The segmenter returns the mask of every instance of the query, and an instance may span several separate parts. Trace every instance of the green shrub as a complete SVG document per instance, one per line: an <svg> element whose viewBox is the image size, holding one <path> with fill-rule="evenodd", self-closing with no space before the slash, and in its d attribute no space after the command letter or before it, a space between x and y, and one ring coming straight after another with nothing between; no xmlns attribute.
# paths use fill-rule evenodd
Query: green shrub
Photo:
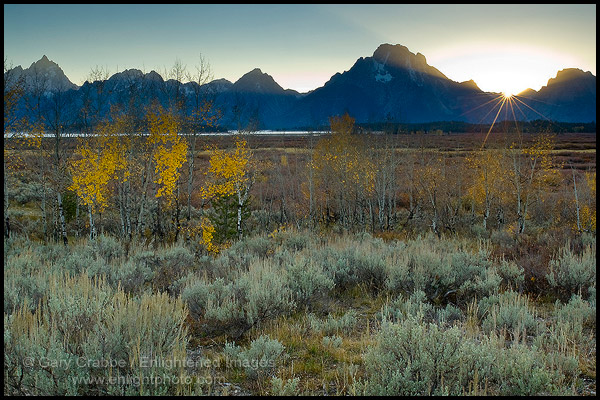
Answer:
<svg viewBox="0 0 600 400"><path fill-rule="evenodd" d="M236 283L241 287L245 288L244 307L247 322L249 326L253 326L262 322L288 313L294 310L296 305L293 299L293 294L289 287L289 282L287 274L281 272L270 261L262 260L251 264L248 271L242 274L237 278Z"/></svg>
<svg viewBox="0 0 600 400"><path fill-rule="evenodd" d="M70 253L60 260L54 261L53 270L59 273L66 272L76 275L79 274L87 269L96 270L101 270L105 269L106 261L96 256L93 249L88 246L85 245L81 246L75 246Z"/></svg>
<svg viewBox="0 0 600 400"><path fill-rule="evenodd" d="M271 382L271 395L276 396L296 396L300 395L298 386L299 384L299 378L287 379L285 382L281 379L277 377L272 377Z"/></svg>
<svg viewBox="0 0 600 400"><path fill-rule="evenodd" d="M248 349L242 350L240 347L230 343L226 344L225 353L231 366L243 367L249 379L263 379L275 371L284 354L284 347L280 342L265 335L261 335L259 338L252 341Z"/></svg>
<svg viewBox="0 0 600 400"><path fill-rule="evenodd" d="M536 314L527 296L513 291L508 291L497 295L493 295L482 299L479 303L479 310L483 319L482 326L485 332L489 332L494 331L498 332L505 328L512 336L519 335L524 331L530 334L537 334L541 327L536 319Z"/></svg>
<svg viewBox="0 0 600 400"><path fill-rule="evenodd" d="M342 338L336 335L332 336L324 336L322 339L322 343L324 347L328 347L339 348L342 344Z"/></svg>
<svg viewBox="0 0 600 400"><path fill-rule="evenodd" d="M593 339L592 334L588 333L590 328L595 330L596 318L596 311L590 302L586 301L579 295L573 295L568 303L563 304L558 300L556 301L553 314L554 319L553 323L549 329L548 339L550 347L562 352L567 352L574 344L581 348L588 347Z"/></svg>
<svg viewBox="0 0 600 400"><path fill-rule="evenodd" d="M182 292L181 297L188 304L192 317L200 321L203 333L209 336L225 333L238 338L251 327L269 319L291 312L296 307L285 275L276 271L272 264L264 261L258 260L251 264L248 271L240 272L237 278L226 284L224 279L218 278L210 284L202 279L190 280Z"/></svg>
<svg viewBox="0 0 600 400"><path fill-rule="evenodd" d="M561 249L559 257L550 261L549 266L550 270L546 277L550 285L568 298L573 294L581 293L586 297L590 287L595 287L596 283L596 271L595 246L586 246L582 254L579 255L572 252L568 244Z"/></svg>
<svg viewBox="0 0 600 400"><path fill-rule="evenodd" d="M461 332L456 328L442 330L435 324L425 324L410 316L400 324L384 322L380 332L377 337L377 344L365 353L364 360L367 377L363 390L365 395L387 396L398 395L422 395L461 394L465 383L464 379L461 375Z"/></svg>
<svg viewBox="0 0 600 400"><path fill-rule="evenodd" d="M462 243L453 241L434 243L416 240L407 243L406 247L390 259L386 284L388 289L394 292L411 293L415 291L423 291L429 300L438 302L453 299L463 303L469 300L474 296L485 296L495 292L501 280L494 267L488 259L488 251L482 248L476 253L463 249Z"/></svg>
<svg viewBox="0 0 600 400"><path fill-rule="evenodd" d="M485 387L490 395L522 395L565 394L559 385L565 381L555 366L555 355L545 355L536 348L531 348L521 343L514 343L509 347L505 347L505 341L493 333L478 340L466 338L457 326L445 329L434 323L426 323L413 317L408 317L401 323L384 322L378 335L376 344L367 351L364 358L366 376L364 380L357 383L355 387L360 394L369 395L461 395L480 392ZM568 364L562 359L563 366Z"/></svg>
<svg viewBox="0 0 600 400"><path fill-rule="evenodd" d="M171 394L183 393L191 388L175 378L185 376L184 361L186 356L187 334L183 324L188 311L180 301L171 299L166 295L143 295L137 299L130 297L122 291L115 291L101 278L92 280L85 273L75 277L52 275L49 280L48 298L33 313L23 307L9 316L5 315L4 339L5 357L5 394L50 395L82 395ZM162 379L154 384L136 385L131 379L148 380L151 376Z"/></svg>
<svg viewBox="0 0 600 400"><path fill-rule="evenodd" d="M200 325L203 334L210 336L225 332L230 334L235 337L239 336L249 328L245 315L242 302L243 289L233 283L226 284L222 278L218 278L210 283L200 280L196 280L188 283L186 287L182 290L181 299L188 305L191 317L201 322Z"/></svg>
<svg viewBox="0 0 600 400"><path fill-rule="evenodd" d="M516 291L520 291L523 285L524 279L524 269L516 264L514 261L509 261L502 259L498 268L498 273L502 279L502 283L504 287L509 288Z"/></svg>
<svg viewBox="0 0 600 400"><path fill-rule="evenodd" d="M275 246L273 242L267 238L263 236L254 236L252 237L247 237L242 240L235 242L226 252L228 253L249 254L249 255L263 258L268 255L273 253Z"/></svg>
<svg viewBox="0 0 600 400"><path fill-rule="evenodd" d="M325 298L330 290L334 288L335 284L332 278L324 272L322 266L306 258L296 257L295 259L288 261L287 269L288 285L297 304L301 304L310 309L317 300Z"/></svg>
<svg viewBox="0 0 600 400"><path fill-rule="evenodd" d="M15 309L27 304L27 308L31 311L35 310L40 302L46 294L48 285L47 280L48 271L44 270L41 266L42 261L31 251L24 251L22 254L9 256L4 268L4 310L5 314L11 314Z"/></svg>
<svg viewBox="0 0 600 400"><path fill-rule="evenodd" d="M369 288L375 291L383 289L387 275L387 269L382 254L370 251L362 247L354 247L350 246L339 249L327 247L315 255L315 262L320 263L325 271L334 282L336 288L347 289L359 283L364 284Z"/></svg>
<svg viewBox="0 0 600 400"><path fill-rule="evenodd" d="M405 299L403 295L400 295L390 302L383 306L379 315L381 320L390 320L396 322L400 322L407 318L412 317L421 320L431 321L434 319L435 311L433 306L427 302L426 294L421 290L417 290Z"/></svg>
<svg viewBox="0 0 600 400"><path fill-rule="evenodd" d="M276 237L276 242L280 244L283 248L291 251L298 252L304 249L310 244L314 242L313 236L307 232L285 231L283 232L279 232Z"/></svg>
<svg viewBox="0 0 600 400"><path fill-rule="evenodd" d="M97 253L101 257L107 262L110 262L117 259L121 258L124 254L124 250L120 241L119 241L114 237L101 234L96 239L89 242L89 244Z"/></svg>
<svg viewBox="0 0 600 400"><path fill-rule="evenodd" d="M358 321L356 311L351 309L341 316L337 318L330 314L329 314L325 320L321 320L314 316L314 314L309 314L308 319L312 331L322 334L331 336L332 335L341 333L348 334L355 328Z"/></svg>
<svg viewBox="0 0 600 400"><path fill-rule="evenodd" d="M415 318L420 321L429 322L436 322L442 325L446 324L451 325L452 323L461 319L463 315L462 311L453 305L449 304L442 308L436 308L431 304L427 302L427 297L423 291L416 291L406 299L401 295L392 301L383 306L378 316L382 321L389 320L399 324L407 318Z"/></svg>
<svg viewBox="0 0 600 400"><path fill-rule="evenodd" d="M179 279L188 271L193 270L194 266L195 257L193 253L185 247L177 246L173 246L166 249L159 256L160 264L154 273L153 280L153 285L156 291L161 291L170 290L170 287L173 282Z"/></svg>
<svg viewBox="0 0 600 400"><path fill-rule="evenodd" d="M140 262L134 258L130 258L122 264L111 265L109 273L109 281L113 287L117 287L119 285L125 292L134 294L143 292L149 282L151 282L154 275L153 271L148 263Z"/></svg>

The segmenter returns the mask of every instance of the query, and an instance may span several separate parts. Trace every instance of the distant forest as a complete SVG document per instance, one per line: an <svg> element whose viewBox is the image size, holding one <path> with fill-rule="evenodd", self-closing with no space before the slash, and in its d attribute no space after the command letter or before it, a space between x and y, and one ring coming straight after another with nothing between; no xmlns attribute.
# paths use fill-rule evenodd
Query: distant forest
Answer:
<svg viewBox="0 0 600 400"><path fill-rule="evenodd" d="M365 131L379 131L387 133L403 134L420 133L440 134L457 133L468 133L487 132L490 128L491 124L475 124L457 121L442 121L438 122L418 123L400 123L396 122L374 123L357 123L357 127ZM507 120L494 123L491 132L506 132L515 133L519 132L528 133L553 133L557 134L566 133L596 133L596 122L582 123L557 122L544 120L522 121L513 121Z"/></svg>

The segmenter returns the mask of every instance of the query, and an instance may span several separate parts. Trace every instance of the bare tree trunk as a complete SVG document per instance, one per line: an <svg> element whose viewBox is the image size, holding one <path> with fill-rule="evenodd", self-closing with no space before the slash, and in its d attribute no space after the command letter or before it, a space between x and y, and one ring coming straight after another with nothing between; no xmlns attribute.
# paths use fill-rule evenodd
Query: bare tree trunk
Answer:
<svg viewBox="0 0 600 400"><path fill-rule="evenodd" d="M80 204L78 196L75 196L76 211L75 214L75 237L78 238L79 236L79 222L80 208Z"/></svg>
<svg viewBox="0 0 600 400"><path fill-rule="evenodd" d="M6 158L4 160L4 183L3 187L4 193L4 217L6 226L5 227L5 237L10 237L10 228L8 212L9 205L9 201L7 183L7 177L6 173L7 169Z"/></svg>
<svg viewBox="0 0 600 400"><path fill-rule="evenodd" d="M42 218L44 233L44 238L46 242L48 239L48 227L47 218L46 213L47 215L46 202L46 189L45 180L43 180L42 187L43 188L41 206Z"/></svg>
<svg viewBox="0 0 600 400"><path fill-rule="evenodd" d="M88 205L88 212L90 228L89 238L90 240L94 240L96 237L96 228L94 223L92 209L90 205Z"/></svg>
<svg viewBox="0 0 600 400"><path fill-rule="evenodd" d="M119 182L118 186L119 202L119 212L121 227L121 237L125 238L126 234L125 228L124 201L124 195L122 186Z"/></svg>
<svg viewBox="0 0 600 400"><path fill-rule="evenodd" d="M581 232L582 230L580 218L580 212L576 182L575 172L572 166L571 166L573 178L574 191L575 201L576 210L577 226L578 232Z"/></svg>
<svg viewBox="0 0 600 400"><path fill-rule="evenodd" d="M238 239L241 239L242 237L242 230L241 226L242 216L242 205L239 201L238 203L237 212L237 227Z"/></svg>
<svg viewBox="0 0 600 400"><path fill-rule="evenodd" d="M155 247L156 249L160 240L161 244L163 241L163 236L162 227L161 220L162 222L161 211L160 197L159 197L157 198L156 199L156 222L154 230L155 234Z"/></svg>
<svg viewBox="0 0 600 400"><path fill-rule="evenodd" d="M143 186L141 195L139 212L138 216L137 227L138 234L142 234L145 225L144 218L144 210L147 188L148 184L150 180L146 173L146 169L143 169L142 176L142 182L143 182L142 186Z"/></svg>
<svg viewBox="0 0 600 400"><path fill-rule="evenodd" d="M125 209L126 225L126 233L129 240L133 239L132 238L132 234L131 213L131 198L130 179L128 179L125 193L126 197L125 203L126 211Z"/></svg>
<svg viewBox="0 0 600 400"><path fill-rule="evenodd" d="M180 190L179 185L178 183L176 189L175 210L175 242L177 242L181 228L180 221L180 213L179 196Z"/></svg>
<svg viewBox="0 0 600 400"><path fill-rule="evenodd" d="M195 130L192 137L192 143L190 153L188 157L189 169L188 175L187 194L187 221L189 222L191 219L191 200L193 181L194 165L195 151L196 139L196 135Z"/></svg>
<svg viewBox="0 0 600 400"><path fill-rule="evenodd" d="M68 244L68 240L66 231L66 227L64 211L63 207L62 196L59 190L57 192L57 198L59 215L60 227L60 231L63 242L65 246Z"/></svg>
<svg viewBox="0 0 600 400"><path fill-rule="evenodd" d="M486 208L483 215L483 227L485 231L487 228L487 220L489 217L489 208L486 204Z"/></svg>

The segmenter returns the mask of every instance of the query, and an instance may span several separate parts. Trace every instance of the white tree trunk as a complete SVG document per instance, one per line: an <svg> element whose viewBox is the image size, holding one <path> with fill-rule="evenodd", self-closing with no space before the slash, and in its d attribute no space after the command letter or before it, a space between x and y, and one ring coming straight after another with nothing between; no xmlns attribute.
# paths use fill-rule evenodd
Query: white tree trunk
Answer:
<svg viewBox="0 0 600 400"><path fill-rule="evenodd" d="M60 229L61 235L64 245L68 245L68 240L66 230L66 225L64 212L62 198L60 191L57 191L57 196L59 215Z"/></svg>

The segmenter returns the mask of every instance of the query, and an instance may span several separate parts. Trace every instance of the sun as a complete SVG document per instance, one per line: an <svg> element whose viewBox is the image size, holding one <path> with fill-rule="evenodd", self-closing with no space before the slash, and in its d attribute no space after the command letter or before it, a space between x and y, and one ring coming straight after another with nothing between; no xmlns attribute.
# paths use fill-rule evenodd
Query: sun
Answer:
<svg viewBox="0 0 600 400"><path fill-rule="evenodd" d="M509 99L513 97L514 95L513 91L509 90L504 90L502 93L502 94L505 99Z"/></svg>

